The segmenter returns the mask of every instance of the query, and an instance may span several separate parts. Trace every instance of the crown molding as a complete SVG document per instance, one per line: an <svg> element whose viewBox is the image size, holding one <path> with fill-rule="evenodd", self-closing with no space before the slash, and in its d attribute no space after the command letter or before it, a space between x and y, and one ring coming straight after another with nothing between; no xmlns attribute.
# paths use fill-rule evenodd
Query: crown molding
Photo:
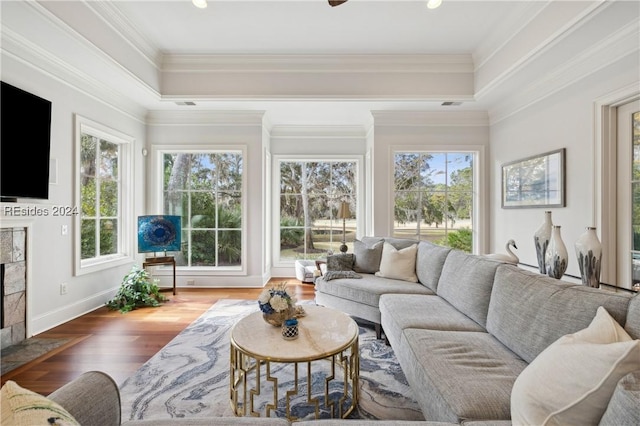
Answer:
<svg viewBox="0 0 640 426"><path fill-rule="evenodd" d="M361 125L275 125L270 128L270 137L273 139L295 139L299 138L312 139L325 139L329 138L344 139L363 139L367 137L370 125L365 124Z"/></svg>
<svg viewBox="0 0 640 426"><path fill-rule="evenodd" d="M501 87L514 75L518 73L528 66L542 55L550 50L560 42L578 30L589 21L611 5L614 2L608 2L603 0L591 4L578 14L566 22L559 28L543 40L540 40L535 47L527 50L526 53L511 64L504 64L500 66L501 72L480 88L476 88L475 98L479 100L489 96L493 92ZM506 48L508 44L522 34L526 27L521 31L516 32L497 49L491 55L492 58L501 50ZM533 15L526 25L532 25L536 18L542 15L545 9L554 4L550 0L534 17ZM482 67L487 65L490 58L486 58L475 68L476 80L476 86L478 83L478 73L481 72Z"/></svg>
<svg viewBox="0 0 640 426"><path fill-rule="evenodd" d="M640 31L640 21L636 20L622 27L617 31L564 63L559 67L525 87L517 94L513 93L509 102L499 102L489 109L489 113L491 124L497 123L559 92L581 80L596 73L610 65L631 55L640 53L640 46L638 42L638 35Z"/></svg>
<svg viewBox="0 0 640 426"><path fill-rule="evenodd" d="M483 40L473 53L473 57L476 71L486 64L510 43L511 43L520 31L528 26L549 3L543 1L524 3L525 7L504 20L494 30L487 39Z"/></svg>
<svg viewBox="0 0 640 426"><path fill-rule="evenodd" d="M283 72L337 72L382 73L386 72L403 73L473 73L474 67L471 55L204 55L172 54L162 56L162 73L182 72Z"/></svg>
<svg viewBox="0 0 640 426"><path fill-rule="evenodd" d="M85 95L127 116L132 119L143 123L146 112L145 108L116 92L109 86L72 66L3 25L1 30L2 40L2 47L0 51L3 56L13 59L52 78Z"/></svg>
<svg viewBox="0 0 640 426"><path fill-rule="evenodd" d="M489 125L489 118L486 111L371 111L375 127L388 126L423 127L483 127Z"/></svg>
<svg viewBox="0 0 640 426"><path fill-rule="evenodd" d="M122 64L109 55L98 46L93 43L46 8L33 0L28 2L16 2L23 6L28 7L46 20L55 29L59 31L72 42L77 44L83 48L89 53L100 59L104 65L115 72L122 81L125 81L129 87L134 87L142 93L145 98L156 100L160 99L160 92L133 73ZM41 54L53 58L56 52L38 48L37 51ZM33 49L34 43L23 43L21 44L33 46L26 48ZM78 70L77 66L70 65L66 67L70 69L73 67ZM7 25L3 25L2 30L4 35ZM141 103L139 99L134 100L130 99L134 102ZM61 48L68 48L69 44ZM88 73L83 74L88 77ZM113 88L109 90L113 93ZM19 37L25 40L27 38Z"/></svg>
<svg viewBox="0 0 640 426"><path fill-rule="evenodd" d="M244 111L240 110L226 110L222 111L202 110L185 111L167 110L153 110L148 112L146 119L146 123L151 126L244 126L255 126L262 127L265 111L261 110Z"/></svg>
<svg viewBox="0 0 640 426"><path fill-rule="evenodd" d="M89 9L106 24L126 42L131 46L151 65L158 71L162 60L162 54L159 48L142 35L121 11L116 5L117 3L106 2L102 1L93 1L81 0Z"/></svg>

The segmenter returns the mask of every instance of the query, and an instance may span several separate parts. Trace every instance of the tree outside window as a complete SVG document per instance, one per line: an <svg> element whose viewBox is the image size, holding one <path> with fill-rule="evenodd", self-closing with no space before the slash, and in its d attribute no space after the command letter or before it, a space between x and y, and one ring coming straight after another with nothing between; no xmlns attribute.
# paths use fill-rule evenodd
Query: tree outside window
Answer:
<svg viewBox="0 0 640 426"><path fill-rule="evenodd" d="M474 203L473 180L473 153L400 152L395 154L394 161L394 236L400 238L412 238L429 241L469 252L472 252L473 207Z"/></svg>
<svg viewBox="0 0 640 426"><path fill-rule="evenodd" d="M352 217L346 220L346 237L347 245L352 252L356 233L357 165L356 161L290 161L282 160L280 166L280 260L317 259L326 257L327 253L338 252L342 241L343 222L337 218L338 210L342 201L349 202Z"/></svg>
<svg viewBox="0 0 640 426"><path fill-rule="evenodd" d="M213 152L201 153L180 152L163 154L163 208L165 214L182 216L182 251L175 256L178 265L187 266L218 267L240 269L242 257L242 199L243 157L241 152Z"/></svg>
<svg viewBox="0 0 640 426"><path fill-rule="evenodd" d="M120 144L110 142L87 133L82 133L80 147L80 173L81 215L80 219L81 247L80 252L82 260L102 257L118 253L119 246L120 206L120 175L119 170Z"/></svg>

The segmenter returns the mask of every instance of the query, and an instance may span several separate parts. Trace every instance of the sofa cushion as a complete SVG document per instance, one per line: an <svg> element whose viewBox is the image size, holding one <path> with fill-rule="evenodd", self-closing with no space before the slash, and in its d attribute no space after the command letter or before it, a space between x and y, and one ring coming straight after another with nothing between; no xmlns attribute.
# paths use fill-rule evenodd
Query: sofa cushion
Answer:
<svg viewBox="0 0 640 426"><path fill-rule="evenodd" d="M380 240L370 245L355 238L354 245L354 252L355 258L353 268L354 271L360 273L368 273L372 274L378 271L382 254L383 246L383 241Z"/></svg>
<svg viewBox="0 0 640 426"><path fill-rule="evenodd" d="M597 424L604 413L618 381L630 372L640 369L640 340L633 340L624 330L607 312L604 308L598 307L596 316L588 327L576 333L563 336L547 348L523 371L514 384L511 401L513 425L530 425Z"/></svg>
<svg viewBox="0 0 640 426"><path fill-rule="evenodd" d="M501 264L497 271L489 308L487 330L499 340L526 361L530 362L547 347L563 335L574 333L587 327L595 316L598 307L603 306L618 323L623 324L630 299L629 294L617 293L568 283L519 268L513 265Z"/></svg>
<svg viewBox="0 0 640 426"><path fill-rule="evenodd" d="M380 297L379 305L382 318L382 324L385 334L393 347L397 345L403 330L410 328L450 331L470 331L485 332L482 327L456 309L442 298L432 295L385 294Z"/></svg>
<svg viewBox="0 0 640 426"><path fill-rule="evenodd" d="M437 291L437 284L439 279L447 256L451 250L451 248L441 246L425 241L421 241L418 246L416 265L416 274L419 282L426 286L435 292Z"/></svg>
<svg viewBox="0 0 640 426"><path fill-rule="evenodd" d="M402 249L397 249L389 243L384 242L382 256L379 269L375 274L377 276L396 279L411 282L418 282L416 274L416 265L417 243Z"/></svg>
<svg viewBox="0 0 640 426"><path fill-rule="evenodd" d="M13 381L9 380L2 387L0 391L1 398L1 424L6 425L52 425L56 426L79 425L70 413L65 410L62 406L51 400L39 394L21 387Z"/></svg>
<svg viewBox="0 0 640 426"><path fill-rule="evenodd" d="M484 327L486 326L487 314L496 269L500 263L469 254L453 249L447 256L437 286L437 294L442 297L466 315Z"/></svg>
<svg viewBox="0 0 640 426"><path fill-rule="evenodd" d="M640 339L640 293L635 295L629 303L625 325L625 330L632 338L636 339Z"/></svg>
<svg viewBox="0 0 640 426"><path fill-rule="evenodd" d="M600 421L599 425L604 426L635 425L640 425L640 395L640 370L628 374L620 380L617 384L612 397L603 416Z"/></svg>
<svg viewBox="0 0 640 426"><path fill-rule="evenodd" d="M370 274L361 274L363 279L338 279L330 281L326 281L322 277L316 280L315 287L317 293L321 293L328 294L345 299L372 306L378 309L380 296L386 293L433 294L433 292L426 287L409 282L380 277Z"/></svg>
<svg viewBox="0 0 640 426"><path fill-rule="evenodd" d="M404 373L426 418L436 421L446 421L458 423L464 420L508 420L510 416L510 400L511 388L517 377L527 364L516 356L488 333L480 332L454 332L418 329L405 329L400 339L400 344L394 350Z"/></svg>

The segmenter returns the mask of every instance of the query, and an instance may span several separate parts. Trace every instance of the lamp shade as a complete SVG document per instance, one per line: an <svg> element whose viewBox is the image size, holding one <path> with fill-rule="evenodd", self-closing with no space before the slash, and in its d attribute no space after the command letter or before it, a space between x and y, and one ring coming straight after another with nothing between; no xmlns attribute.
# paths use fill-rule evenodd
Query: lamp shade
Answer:
<svg viewBox="0 0 640 426"><path fill-rule="evenodd" d="M138 252L177 251L181 250L181 216L159 215L151 215L147 216L142 216L138 217Z"/></svg>
<svg viewBox="0 0 640 426"><path fill-rule="evenodd" d="M337 217L340 219L345 219L350 218L351 214L349 206L349 203L345 201L342 201L338 211L338 213Z"/></svg>

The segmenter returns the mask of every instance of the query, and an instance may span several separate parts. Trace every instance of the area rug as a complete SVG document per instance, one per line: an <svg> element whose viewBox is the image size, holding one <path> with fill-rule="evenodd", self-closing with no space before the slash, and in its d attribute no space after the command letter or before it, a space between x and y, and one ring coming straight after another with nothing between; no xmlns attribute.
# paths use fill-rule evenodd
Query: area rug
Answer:
<svg viewBox="0 0 640 426"><path fill-rule="evenodd" d="M218 302L171 341L120 386L124 420L218 417L233 416L229 401L229 330L241 318L258 310L257 303L251 301L223 300ZM351 413L350 418L423 420L423 416L415 401L411 390L390 346L376 339L372 324L360 323L360 394L359 407ZM283 414L277 411L276 416Z"/></svg>

